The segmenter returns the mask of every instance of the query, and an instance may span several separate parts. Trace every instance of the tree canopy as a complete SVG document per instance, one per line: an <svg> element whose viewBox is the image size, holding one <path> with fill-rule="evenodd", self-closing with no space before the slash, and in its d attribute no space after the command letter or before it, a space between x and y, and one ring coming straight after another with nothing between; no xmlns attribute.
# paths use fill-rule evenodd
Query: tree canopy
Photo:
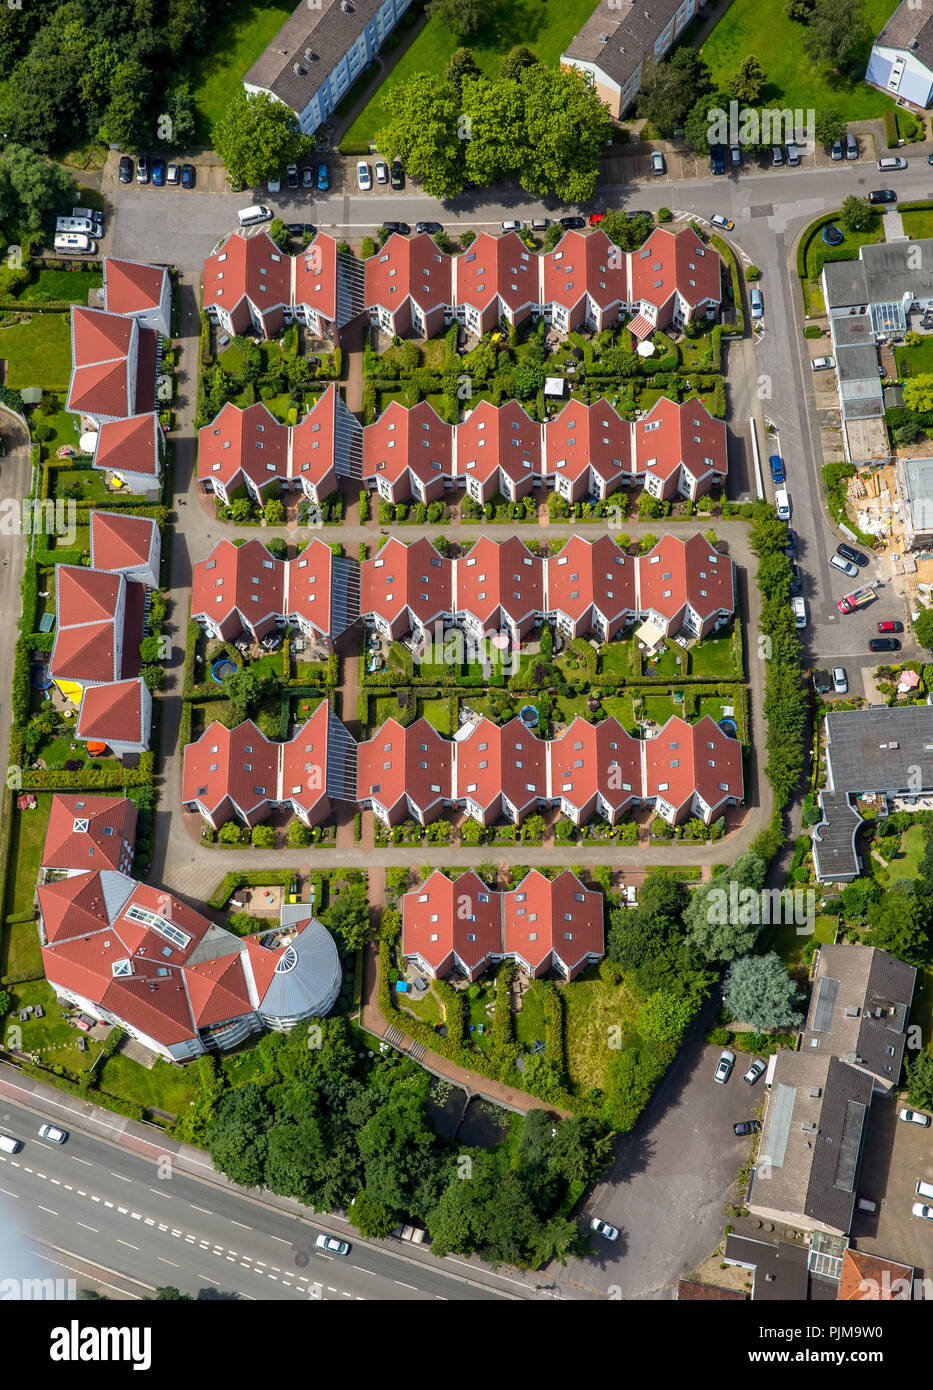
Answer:
<svg viewBox="0 0 933 1390"><path fill-rule="evenodd" d="M723 987L724 1004L735 1020L749 1024L758 1031L797 1026L803 1016L795 1006L798 1001L797 989L784 964L774 951L763 955L745 955L733 960L727 972Z"/></svg>
<svg viewBox="0 0 933 1390"><path fill-rule="evenodd" d="M300 130L291 110L267 93L249 94L242 87L237 87L212 132L212 140L215 148L223 160L229 177L232 181L250 185L257 184L278 173L310 151L312 143Z"/></svg>

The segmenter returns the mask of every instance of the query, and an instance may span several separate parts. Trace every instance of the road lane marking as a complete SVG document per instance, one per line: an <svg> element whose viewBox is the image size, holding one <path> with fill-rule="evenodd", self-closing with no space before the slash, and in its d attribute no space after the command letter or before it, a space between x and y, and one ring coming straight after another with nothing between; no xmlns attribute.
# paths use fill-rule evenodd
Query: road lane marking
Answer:
<svg viewBox="0 0 933 1390"><path fill-rule="evenodd" d="M123 1244L123 1245L138 1251L139 1247L123 1240L117 1237L117 1243Z"/></svg>
<svg viewBox="0 0 933 1390"><path fill-rule="evenodd" d="M59 1216L58 1212L38 1204L38 1209L53 1215Z"/></svg>
<svg viewBox="0 0 933 1390"><path fill-rule="evenodd" d="M54 1177L49 1180L55 1185L61 1185L60 1181L54 1178Z"/></svg>
<svg viewBox="0 0 933 1390"><path fill-rule="evenodd" d="M112 1169L110 1175L121 1180L131 1184L132 1180L124 1175L114 1172Z"/></svg>
<svg viewBox="0 0 933 1390"><path fill-rule="evenodd" d="M19 1194L14 1193L9 1191L5 1189L0 1188L0 1192L2 1192L6 1195L18 1199Z"/></svg>
<svg viewBox="0 0 933 1390"><path fill-rule="evenodd" d="M190 1206L195 1210L204 1214L213 1215L215 1214L207 1209L202 1208L194 1204L189 1203Z"/></svg>
<svg viewBox="0 0 933 1390"><path fill-rule="evenodd" d="M98 1228L94 1228L87 1224L79 1221L76 1224L94 1233L99 1233Z"/></svg>
<svg viewBox="0 0 933 1390"><path fill-rule="evenodd" d="M85 1166L94 1166L91 1162L78 1157L74 1155L69 1155L73 1161L84 1165Z"/></svg>
<svg viewBox="0 0 933 1390"><path fill-rule="evenodd" d="M105 1199L104 1204L108 1209L113 1209L114 1205L111 1201Z"/></svg>
<svg viewBox="0 0 933 1390"><path fill-rule="evenodd" d="M396 1285L408 1289L412 1291L417 1291L416 1287L401 1281L395 1280Z"/></svg>
<svg viewBox="0 0 933 1390"><path fill-rule="evenodd" d="M148 1190L156 1195L158 1195L170 1200L172 1199L171 1194L168 1193L161 1189L156 1189L149 1187Z"/></svg>
<svg viewBox="0 0 933 1390"><path fill-rule="evenodd" d="M291 1244L291 1242L283 1238L279 1237L275 1235L271 1235L271 1239L279 1242L285 1244Z"/></svg>
<svg viewBox="0 0 933 1390"><path fill-rule="evenodd" d="M251 1230L254 1229L245 1224L231 1219L231 1224L235 1225L247 1230Z"/></svg>
<svg viewBox="0 0 933 1390"><path fill-rule="evenodd" d="M179 1268L180 1266L176 1263L163 1257L157 1257L158 1260L172 1266L172 1267Z"/></svg>
<svg viewBox="0 0 933 1390"><path fill-rule="evenodd" d="M198 1277L206 1280L214 1285L219 1287L219 1282L209 1276L204 1275L198 1271Z"/></svg>

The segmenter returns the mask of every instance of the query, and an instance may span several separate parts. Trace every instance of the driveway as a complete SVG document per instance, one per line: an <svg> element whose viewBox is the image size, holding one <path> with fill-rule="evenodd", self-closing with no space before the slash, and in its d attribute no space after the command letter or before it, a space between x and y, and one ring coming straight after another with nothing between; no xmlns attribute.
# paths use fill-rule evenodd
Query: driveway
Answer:
<svg viewBox="0 0 933 1390"><path fill-rule="evenodd" d="M705 1005L672 1066L631 1133L621 1138L613 1167L577 1212L585 1226L595 1214L614 1225L621 1234L612 1244L594 1236L595 1253L587 1258L570 1260L564 1269L551 1265L547 1271L570 1297L593 1297L674 1299L677 1280L706 1258L722 1237L725 1204L735 1199L734 1179L749 1151L750 1141L733 1137L733 1122L752 1117L764 1093L760 1082L752 1089L741 1080L745 1054L739 1054L731 1078L722 1086L712 1080L720 1050L705 1044L702 1036L713 1023L722 1004L718 993Z"/></svg>
<svg viewBox="0 0 933 1390"><path fill-rule="evenodd" d="M875 1096L872 1102L871 1116L859 1178L859 1194L879 1204L878 1213L870 1214L856 1211L851 1234L858 1249L873 1254L892 1257L913 1265L920 1276L933 1277L933 1222L911 1216L911 1205L920 1200L915 1194L917 1179L933 1182L933 1129L897 1121L898 1101Z"/></svg>

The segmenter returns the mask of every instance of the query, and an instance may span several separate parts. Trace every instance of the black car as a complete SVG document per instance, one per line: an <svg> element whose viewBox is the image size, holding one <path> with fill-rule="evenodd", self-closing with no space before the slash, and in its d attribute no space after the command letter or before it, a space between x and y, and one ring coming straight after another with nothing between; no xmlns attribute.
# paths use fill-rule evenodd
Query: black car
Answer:
<svg viewBox="0 0 933 1390"><path fill-rule="evenodd" d="M802 580L800 572L796 564L791 562L791 571L790 594L797 595L802 592Z"/></svg>
<svg viewBox="0 0 933 1390"><path fill-rule="evenodd" d="M196 183L196 169L192 164L187 163L182 166L181 177L181 184L183 188L188 189L194 188Z"/></svg>
<svg viewBox="0 0 933 1390"><path fill-rule="evenodd" d="M897 202L897 194L894 190L888 189L876 190L869 192L868 200L871 205L878 205L889 204Z"/></svg>
<svg viewBox="0 0 933 1390"><path fill-rule="evenodd" d="M793 561L797 558L797 542L795 533L792 529L788 528L784 548L784 554Z"/></svg>
<svg viewBox="0 0 933 1390"><path fill-rule="evenodd" d="M400 162L397 159L391 162L390 171L390 184L393 189L400 189L404 188L404 172Z"/></svg>
<svg viewBox="0 0 933 1390"><path fill-rule="evenodd" d="M710 159L711 171L713 175L723 175L726 171L726 167L725 152L722 146L716 145L710 149Z"/></svg>
<svg viewBox="0 0 933 1390"><path fill-rule="evenodd" d="M312 237L316 235L316 229L313 224L297 223L292 224L287 224L287 230L292 236L300 237L307 235Z"/></svg>
<svg viewBox="0 0 933 1390"><path fill-rule="evenodd" d="M864 566L869 563L869 559L864 553L845 543L842 543L836 546L836 553L851 562L859 566Z"/></svg>
<svg viewBox="0 0 933 1390"><path fill-rule="evenodd" d="M134 162L131 157L124 155L119 162L119 180L121 184L127 184L131 183L134 175Z"/></svg>
<svg viewBox="0 0 933 1390"><path fill-rule="evenodd" d="M297 165L292 164L287 167L286 174L286 185L289 190L294 191L298 189L299 185L299 173Z"/></svg>
<svg viewBox="0 0 933 1390"><path fill-rule="evenodd" d="M870 652L876 652L885 651L889 652L901 650L901 643L898 639L884 637L886 638L876 638L870 639L868 644Z"/></svg>
<svg viewBox="0 0 933 1390"><path fill-rule="evenodd" d="M409 235L411 230L410 225L405 222L397 221L385 221L381 226L390 232L397 233L403 235Z"/></svg>
<svg viewBox="0 0 933 1390"><path fill-rule="evenodd" d="M733 1130L735 1135L741 1137L747 1136L756 1133L760 1131L761 1125L760 1121L755 1119L733 1124Z"/></svg>
<svg viewBox="0 0 933 1390"><path fill-rule="evenodd" d="M420 221L416 223L416 234L420 234L425 233L430 235L434 235L442 231L442 224L435 221Z"/></svg>
<svg viewBox="0 0 933 1390"><path fill-rule="evenodd" d="M586 227L586 219L581 216L567 216L559 219L559 225L565 229L581 229Z"/></svg>

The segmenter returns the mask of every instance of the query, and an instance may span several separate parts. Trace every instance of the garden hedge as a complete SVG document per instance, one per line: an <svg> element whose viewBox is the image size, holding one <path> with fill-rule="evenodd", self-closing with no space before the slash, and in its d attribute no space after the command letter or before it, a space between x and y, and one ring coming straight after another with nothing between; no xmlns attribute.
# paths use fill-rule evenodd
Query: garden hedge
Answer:
<svg viewBox="0 0 933 1390"><path fill-rule="evenodd" d="M740 276L736 259L731 249L723 239L714 235L710 239L711 244L719 253L729 268L733 293L733 304L735 311L735 323L721 325L722 335L743 337L745 332L745 324L744 313L742 306L742 280Z"/></svg>
<svg viewBox="0 0 933 1390"><path fill-rule="evenodd" d="M295 872L289 870L259 869L251 870L233 871L226 873L214 891L206 900L206 905L216 911L222 910L233 892L240 887L269 886L288 886L295 877Z"/></svg>

